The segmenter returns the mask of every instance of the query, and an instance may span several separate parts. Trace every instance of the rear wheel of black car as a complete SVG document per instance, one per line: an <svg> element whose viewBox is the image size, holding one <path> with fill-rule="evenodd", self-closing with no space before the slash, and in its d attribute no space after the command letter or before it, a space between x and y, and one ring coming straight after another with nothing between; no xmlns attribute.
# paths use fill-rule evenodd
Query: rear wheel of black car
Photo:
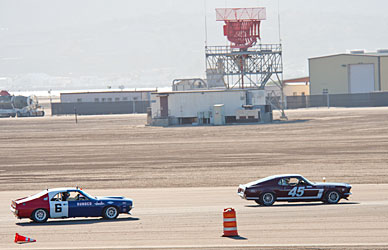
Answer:
<svg viewBox="0 0 388 250"><path fill-rule="evenodd" d="M110 220L115 219L117 218L119 213L118 214L118 210L117 208L113 206L108 206L110 207L106 207L103 212L103 217L106 219Z"/></svg>
<svg viewBox="0 0 388 250"><path fill-rule="evenodd" d="M46 222L48 218L48 214L47 210L40 208L38 209L37 209L32 213L31 218L34 222L38 223L42 223Z"/></svg>
<svg viewBox="0 0 388 250"><path fill-rule="evenodd" d="M336 191L335 190L331 190L326 193L326 195L325 199L326 203L330 204L334 204L338 203L341 198L340 194Z"/></svg>
<svg viewBox="0 0 388 250"><path fill-rule="evenodd" d="M264 192L266 193L261 194L259 202L261 202L259 203L265 206L269 206L273 205L273 204L275 201L275 195L273 193L269 192Z"/></svg>

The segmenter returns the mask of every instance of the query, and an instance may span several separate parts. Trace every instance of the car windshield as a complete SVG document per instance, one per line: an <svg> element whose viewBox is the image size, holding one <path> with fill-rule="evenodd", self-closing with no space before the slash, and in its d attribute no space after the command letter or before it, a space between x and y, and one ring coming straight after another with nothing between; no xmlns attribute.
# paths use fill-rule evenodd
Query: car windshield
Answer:
<svg viewBox="0 0 388 250"><path fill-rule="evenodd" d="M78 190L81 194L82 192L82 194L90 199L95 199L97 198L90 195L84 191L82 190Z"/></svg>
<svg viewBox="0 0 388 250"><path fill-rule="evenodd" d="M311 185L315 183L310 181L306 178L304 176L303 178L302 176L302 181L303 179L306 183Z"/></svg>

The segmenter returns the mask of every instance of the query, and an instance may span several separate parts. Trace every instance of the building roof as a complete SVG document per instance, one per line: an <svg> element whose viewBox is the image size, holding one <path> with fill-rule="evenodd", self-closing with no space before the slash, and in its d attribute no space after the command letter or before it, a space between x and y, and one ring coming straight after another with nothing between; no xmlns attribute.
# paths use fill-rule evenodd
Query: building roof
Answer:
<svg viewBox="0 0 388 250"><path fill-rule="evenodd" d="M154 89L156 90L142 90L124 91L92 91L74 92L70 92L60 93L60 95L66 95L83 94L98 94L105 93L103 94L120 93L134 93L151 92L155 92L158 90Z"/></svg>
<svg viewBox="0 0 388 250"><path fill-rule="evenodd" d="M384 57L388 56L388 53L382 53L374 52L372 53L343 53L330 55L317 57L313 57L308 59L309 60L325 58L340 56L356 56L361 57L359 56L370 57Z"/></svg>
<svg viewBox="0 0 388 250"><path fill-rule="evenodd" d="M253 88L235 89L228 89L222 88L224 89L197 89L193 90L177 91L159 92L154 92L150 94L161 94L161 95L165 94L169 94L186 93L194 93L211 92L231 92L246 91L259 90L261 89Z"/></svg>
<svg viewBox="0 0 388 250"><path fill-rule="evenodd" d="M289 79L283 80L283 84L292 83L306 83L310 82L310 78L308 77L303 77L299 78Z"/></svg>

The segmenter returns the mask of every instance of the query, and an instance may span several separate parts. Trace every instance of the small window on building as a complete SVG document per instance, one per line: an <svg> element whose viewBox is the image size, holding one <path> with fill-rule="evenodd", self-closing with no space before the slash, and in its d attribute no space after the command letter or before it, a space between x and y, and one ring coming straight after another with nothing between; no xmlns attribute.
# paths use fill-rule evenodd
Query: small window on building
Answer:
<svg viewBox="0 0 388 250"><path fill-rule="evenodd" d="M123 97L123 101L128 101L128 97Z"/></svg>
<svg viewBox="0 0 388 250"><path fill-rule="evenodd" d="M99 98L95 98L94 100L95 102L99 102Z"/></svg>
<svg viewBox="0 0 388 250"><path fill-rule="evenodd" d="M78 98L77 101L78 102L82 102L82 98Z"/></svg>
<svg viewBox="0 0 388 250"><path fill-rule="evenodd" d="M106 101L106 98L103 98L101 99L103 103L104 102Z"/></svg>
<svg viewBox="0 0 388 250"><path fill-rule="evenodd" d="M117 96L115 99L115 102L119 102L120 100L119 96L118 98Z"/></svg>
<svg viewBox="0 0 388 250"><path fill-rule="evenodd" d="M112 98L107 98L108 103L109 102L112 102Z"/></svg>

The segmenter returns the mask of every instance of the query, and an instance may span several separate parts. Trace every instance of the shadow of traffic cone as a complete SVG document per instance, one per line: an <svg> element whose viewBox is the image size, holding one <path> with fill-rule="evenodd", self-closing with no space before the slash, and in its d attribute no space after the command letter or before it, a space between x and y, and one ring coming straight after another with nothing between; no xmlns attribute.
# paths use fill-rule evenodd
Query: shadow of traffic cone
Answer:
<svg viewBox="0 0 388 250"><path fill-rule="evenodd" d="M235 210L232 208L225 208L223 212L223 224L224 230L223 237L235 237L239 236L237 231L236 214Z"/></svg>
<svg viewBox="0 0 388 250"><path fill-rule="evenodd" d="M18 234L19 233L16 233L14 242L20 244L32 242L36 242L36 240L31 238L26 237Z"/></svg>

